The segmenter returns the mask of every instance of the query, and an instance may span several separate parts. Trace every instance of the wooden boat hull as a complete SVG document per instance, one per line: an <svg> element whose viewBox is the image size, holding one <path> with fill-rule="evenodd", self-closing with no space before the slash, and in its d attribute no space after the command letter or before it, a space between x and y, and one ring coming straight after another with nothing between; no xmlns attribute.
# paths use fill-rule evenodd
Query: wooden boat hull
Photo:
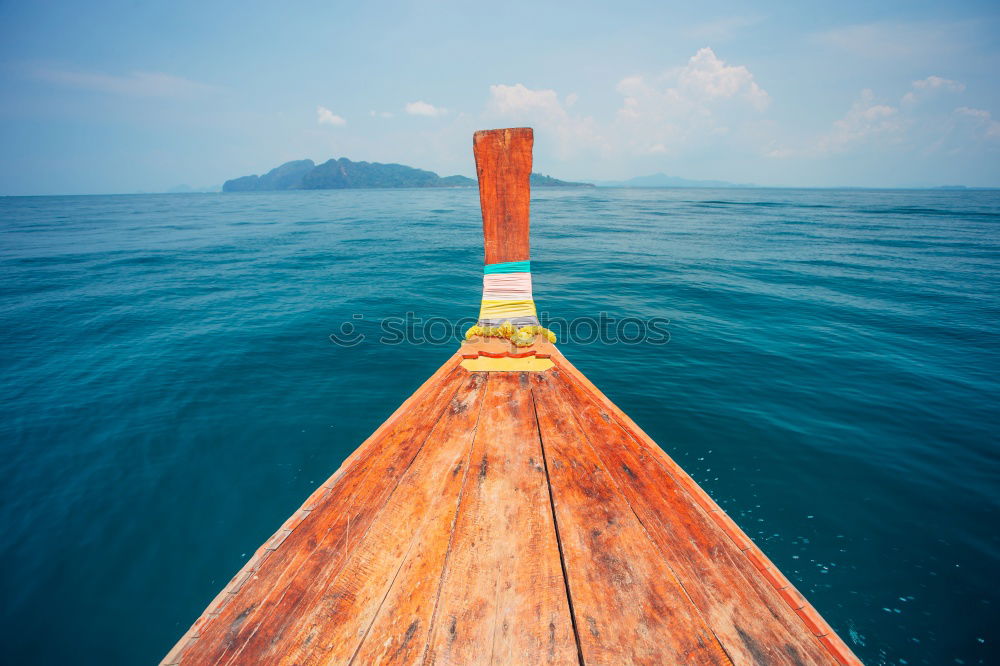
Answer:
<svg viewBox="0 0 1000 666"><path fill-rule="evenodd" d="M162 663L617 663L803 664L859 662L803 597L699 486L550 344L538 343L538 352L549 355L555 367L541 372L476 372L461 367L469 346L453 356L370 437L253 556Z"/></svg>

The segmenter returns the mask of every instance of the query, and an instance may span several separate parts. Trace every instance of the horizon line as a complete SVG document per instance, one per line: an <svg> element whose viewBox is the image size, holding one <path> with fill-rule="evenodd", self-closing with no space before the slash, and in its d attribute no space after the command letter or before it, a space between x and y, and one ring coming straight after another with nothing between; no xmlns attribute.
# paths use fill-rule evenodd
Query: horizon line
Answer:
<svg viewBox="0 0 1000 666"><path fill-rule="evenodd" d="M1000 185L992 186L943 185L933 186L887 186L865 185L840 185L830 186L812 185L806 186L739 184L716 186L682 185L646 186L612 185L599 185L598 182L615 182L613 181L601 181L578 180L572 182L589 184L598 189L635 190L834 190L897 191L991 191L1000 190ZM112 196L197 195L221 194L234 195L310 192L318 192L370 190L453 190L474 189L474 185L446 187L370 187L270 190L243 192L226 192L219 188L184 191L97 192L73 193L0 194L1 198ZM579 190L579 186L548 185L534 188L532 190L567 189Z"/></svg>

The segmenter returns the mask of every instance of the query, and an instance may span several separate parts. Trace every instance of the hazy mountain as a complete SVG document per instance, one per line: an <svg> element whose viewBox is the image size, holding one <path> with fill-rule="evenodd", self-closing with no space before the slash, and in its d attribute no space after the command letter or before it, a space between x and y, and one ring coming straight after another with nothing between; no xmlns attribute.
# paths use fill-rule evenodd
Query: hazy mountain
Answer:
<svg viewBox="0 0 1000 666"><path fill-rule="evenodd" d="M185 184L180 184L166 190L166 193L209 193L220 192L222 188L219 185L202 187L195 187Z"/></svg>
<svg viewBox="0 0 1000 666"><path fill-rule="evenodd" d="M593 181L596 186L607 187L645 188L660 187L694 187L717 188L733 188L756 187L751 184L738 184L725 181L707 180L696 180L667 175L662 173L657 173L650 175L637 177L622 181Z"/></svg>

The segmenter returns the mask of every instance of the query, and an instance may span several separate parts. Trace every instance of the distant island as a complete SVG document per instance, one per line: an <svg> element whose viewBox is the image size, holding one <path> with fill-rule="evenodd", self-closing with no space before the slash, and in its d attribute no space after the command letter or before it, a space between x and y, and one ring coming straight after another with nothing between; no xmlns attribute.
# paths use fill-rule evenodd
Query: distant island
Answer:
<svg viewBox="0 0 1000 666"><path fill-rule="evenodd" d="M580 182L564 181L545 175L537 173L530 173L530 186L553 187L595 187L594 183L586 182Z"/></svg>
<svg viewBox="0 0 1000 666"><path fill-rule="evenodd" d="M636 177L622 181L593 181L596 186L603 187L646 188L662 188L667 187L690 188L752 188L758 186L751 184L739 184L726 181L710 180L696 180L667 175L661 172L652 175Z"/></svg>
<svg viewBox="0 0 1000 666"><path fill-rule="evenodd" d="M288 162L262 175L249 175L226 181L222 188L224 192L342 189L363 188L431 188L472 187L477 185L476 180L458 175L442 177L433 172L398 164L354 162L346 158L338 158L317 165L309 159ZM532 186L551 187L594 187L591 183L565 182L546 175L531 173L530 180Z"/></svg>

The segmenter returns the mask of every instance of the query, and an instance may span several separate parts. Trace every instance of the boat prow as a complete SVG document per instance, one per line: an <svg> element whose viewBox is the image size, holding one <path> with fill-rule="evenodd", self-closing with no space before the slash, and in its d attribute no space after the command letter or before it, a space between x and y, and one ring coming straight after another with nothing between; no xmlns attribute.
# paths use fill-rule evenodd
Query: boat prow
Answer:
<svg viewBox="0 0 1000 666"><path fill-rule="evenodd" d="M475 143L486 241L486 265L481 319L467 342L375 431L246 564L164 659L163 664L273 663L724 664L860 664L852 652L796 589L696 482L563 356L534 318L528 259L528 177L531 161L531 129L478 132Z"/></svg>

